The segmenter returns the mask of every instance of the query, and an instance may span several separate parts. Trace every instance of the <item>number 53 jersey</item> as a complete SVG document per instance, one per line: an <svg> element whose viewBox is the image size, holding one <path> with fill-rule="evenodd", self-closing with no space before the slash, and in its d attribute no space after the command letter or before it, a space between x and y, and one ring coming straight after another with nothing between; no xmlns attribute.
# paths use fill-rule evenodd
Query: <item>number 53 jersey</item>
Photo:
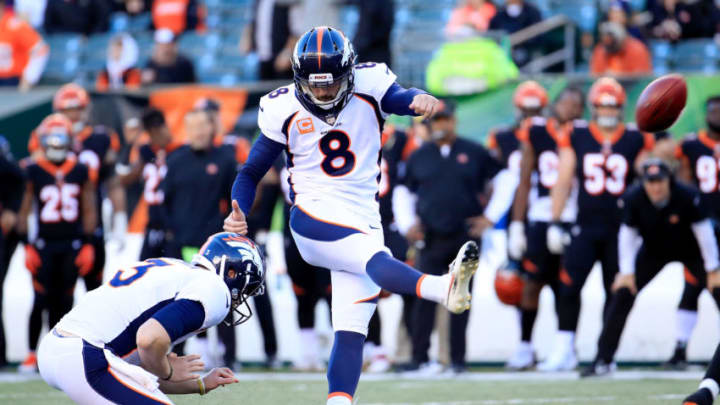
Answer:
<svg viewBox="0 0 720 405"><path fill-rule="evenodd" d="M579 120L574 122L572 133L558 137L558 148L572 147L576 155L576 178L578 182L578 210L577 223L582 224L603 224L615 226L619 224L620 212L617 200L635 178L634 163L642 151L652 149L654 145L653 135L641 133L633 124L620 125L609 139L604 139L595 123Z"/></svg>
<svg viewBox="0 0 720 405"><path fill-rule="evenodd" d="M294 84L279 88L261 98L258 122L259 128L265 136L286 146L291 201L312 215L324 220L365 229L371 225L380 226L378 198L378 186L380 178L381 146L381 134L387 114L381 110L380 103L388 88L395 82L396 76L382 63L364 63L355 66L354 93L333 124L328 124L307 111L296 98Z"/></svg>

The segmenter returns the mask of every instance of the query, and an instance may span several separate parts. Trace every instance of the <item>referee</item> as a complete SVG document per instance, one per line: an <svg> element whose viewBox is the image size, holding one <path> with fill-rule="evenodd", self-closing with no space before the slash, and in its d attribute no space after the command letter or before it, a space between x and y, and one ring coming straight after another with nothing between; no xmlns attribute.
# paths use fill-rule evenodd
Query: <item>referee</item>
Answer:
<svg viewBox="0 0 720 405"><path fill-rule="evenodd" d="M716 237L709 216L708 208L701 201L699 192L695 189L676 183L667 164L659 158L650 158L642 165L642 182L630 188L619 201L622 211L622 221L618 238L618 246L620 271L611 287L613 292L599 340L596 360L580 374L584 377L608 374L616 368L613 360L628 315L633 305L637 292L645 286L670 262L679 261L704 285L708 278L717 278L720 267ZM713 294L719 307L718 295Z"/></svg>

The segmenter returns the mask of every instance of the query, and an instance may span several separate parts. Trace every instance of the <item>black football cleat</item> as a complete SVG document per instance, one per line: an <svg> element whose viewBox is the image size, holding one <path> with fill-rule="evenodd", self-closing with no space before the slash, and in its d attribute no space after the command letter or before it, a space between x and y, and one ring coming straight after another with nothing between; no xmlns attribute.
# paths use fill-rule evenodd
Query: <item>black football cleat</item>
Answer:
<svg viewBox="0 0 720 405"><path fill-rule="evenodd" d="M684 370L688 367L686 351L686 345L684 344L678 343L675 349L672 357L662 365L664 369L677 370Z"/></svg>
<svg viewBox="0 0 720 405"><path fill-rule="evenodd" d="M606 363L602 360L596 360L586 368L581 371L580 375L582 378L595 377L599 377L606 376L614 372L617 368L616 364L613 362L609 364Z"/></svg>
<svg viewBox="0 0 720 405"><path fill-rule="evenodd" d="M682 405L712 405L714 401L712 394L709 389L705 388L701 388L683 400Z"/></svg>

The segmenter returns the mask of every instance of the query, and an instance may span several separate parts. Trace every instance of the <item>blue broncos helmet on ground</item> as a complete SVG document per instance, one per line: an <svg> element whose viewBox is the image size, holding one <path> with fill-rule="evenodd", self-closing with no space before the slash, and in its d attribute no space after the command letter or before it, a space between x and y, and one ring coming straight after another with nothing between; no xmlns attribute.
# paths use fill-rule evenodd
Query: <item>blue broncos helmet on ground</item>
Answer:
<svg viewBox="0 0 720 405"><path fill-rule="evenodd" d="M342 32L334 28L322 26L313 28L301 36L297 42L292 57L292 66L297 97L303 106L314 115L332 124L352 95L354 83L354 66L356 57L352 44ZM319 100L311 91L310 87L323 87L337 89L336 95L331 100Z"/></svg>
<svg viewBox="0 0 720 405"><path fill-rule="evenodd" d="M192 260L192 265L199 265L217 273L224 281L230 291L232 299L232 310L238 314L239 318L232 325L238 325L248 320L253 315L247 299L253 296L262 295L265 291L264 279L265 271L264 256L257 244L249 238L235 233L224 232L211 235Z"/></svg>

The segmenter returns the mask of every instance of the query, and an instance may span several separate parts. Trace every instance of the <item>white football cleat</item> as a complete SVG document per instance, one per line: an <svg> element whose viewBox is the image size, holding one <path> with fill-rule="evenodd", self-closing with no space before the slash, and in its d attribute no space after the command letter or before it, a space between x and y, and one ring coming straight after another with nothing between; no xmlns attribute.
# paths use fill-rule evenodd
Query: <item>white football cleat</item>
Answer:
<svg viewBox="0 0 720 405"><path fill-rule="evenodd" d="M446 276L450 276L449 284L449 288L446 302L446 306L451 313L459 314L470 309L471 303L471 296L469 289L471 279L478 267L479 259L479 249L477 244L473 241L467 241L460 249L455 259L450 265L450 269Z"/></svg>
<svg viewBox="0 0 720 405"><path fill-rule="evenodd" d="M565 347L556 346L553 351L547 359L537 365L537 370L546 372L569 371L574 370L578 365L578 359L572 346L563 346Z"/></svg>
<svg viewBox="0 0 720 405"><path fill-rule="evenodd" d="M512 371L526 371L532 369L536 364L536 357L532 346L528 343L523 343L521 342L512 357L506 362L505 369Z"/></svg>

